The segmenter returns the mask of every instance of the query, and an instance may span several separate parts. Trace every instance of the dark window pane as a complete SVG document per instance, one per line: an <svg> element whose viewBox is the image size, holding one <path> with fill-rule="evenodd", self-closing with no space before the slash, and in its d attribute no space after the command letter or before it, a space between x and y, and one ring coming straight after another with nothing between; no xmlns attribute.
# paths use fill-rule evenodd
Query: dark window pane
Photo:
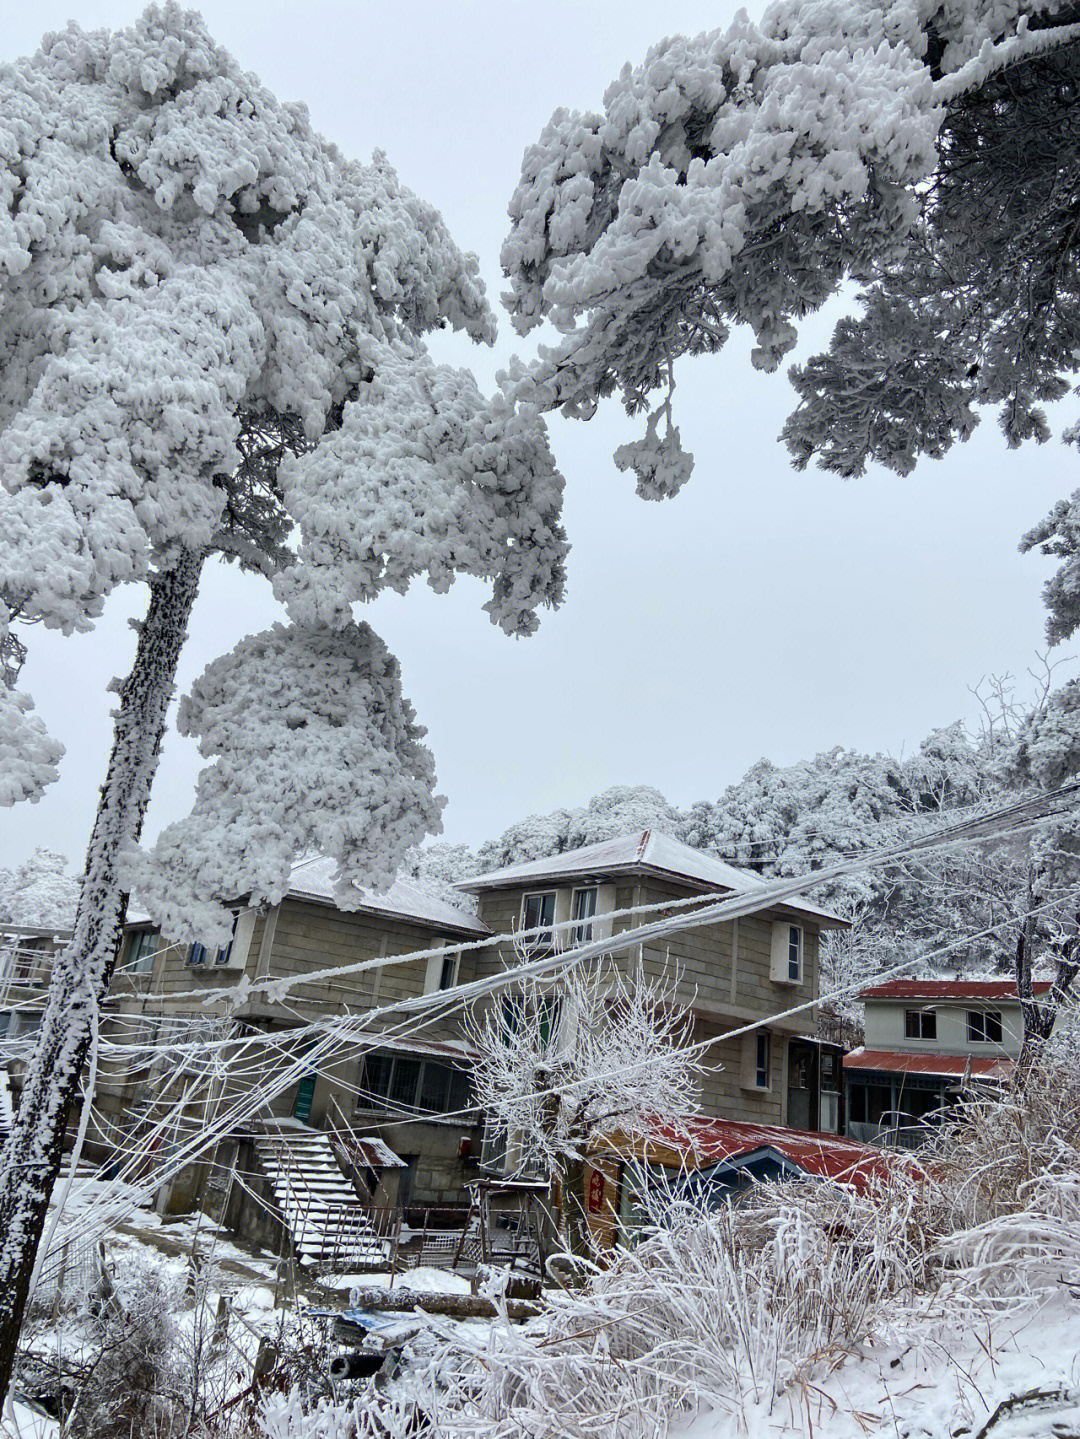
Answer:
<svg viewBox="0 0 1080 1439"><path fill-rule="evenodd" d="M592 940L593 926L589 921L596 915L597 892L596 887L574 891L571 918L577 922L571 934L573 944L583 944Z"/></svg>
<svg viewBox="0 0 1080 1439"><path fill-rule="evenodd" d="M439 985L439 990L449 990L455 985L457 959L456 955L448 955L443 959L440 976Z"/></svg>
<svg viewBox="0 0 1080 1439"><path fill-rule="evenodd" d="M918 1011L909 1010L905 1012L905 1037L911 1039L920 1037L920 1026L919 1022L920 1018Z"/></svg>
<svg viewBox="0 0 1080 1439"><path fill-rule="evenodd" d="M769 1035L760 1033L757 1037L755 1082L757 1087L768 1088L769 1078Z"/></svg>
<svg viewBox="0 0 1080 1439"><path fill-rule="evenodd" d="M394 1071L391 1085L390 1098L392 1103L411 1107L415 1106L421 1065L419 1060L397 1057L394 1061Z"/></svg>
<svg viewBox="0 0 1080 1439"><path fill-rule="evenodd" d="M1001 1044L1003 1037L1003 1030L1001 1012L991 1011L985 1014L985 1027L986 1037L989 1042Z"/></svg>
<svg viewBox="0 0 1080 1439"><path fill-rule="evenodd" d="M446 1066L427 1060L424 1064L420 1096L420 1108L428 1111L442 1113L449 1109L450 1071Z"/></svg>
<svg viewBox="0 0 1080 1439"><path fill-rule="evenodd" d="M524 902L523 919L523 927L526 931L539 929L540 933L527 937L526 944L530 947L541 947L550 943L551 939L550 928L554 920L555 893L527 895Z"/></svg>
<svg viewBox="0 0 1080 1439"><path fill-rule="evenodd" d="M559 1002L557 998L546 998L541 1002L540 1025L540 1040L542 1045L546 1047L550 1042L557 1028L559 1011Z"/></svg>
<svg viewBox="0 0 1080 1439"><path fill-rule="evenodd" d="M357 1100L358 1107L362 1108L371 1105L378 1107L388 1098L392 1068L392 1060L389 1056L377 1055L366 1055L361 1062L358 1086L361 1092Z"/></svg>
<svg viewBox="0 0 1080 1439"><path fill-rule="evenodd" d="M470 1102L470 1089L468 1072L453 1068L450 1072L450 1085L447 1109L451 1112L456 1112L468 1107Z"/></svg>
<svg viewBox="0 0 1080 1439"><path fill-rule="evenodd" d="M982 1012L968 1011L967 1016L967 1033L969 1042L983 1042L985 1038Z"/></svg>
<svg viewBox="0 0 1080 1439"><path fill-rule="evenodd" d="M932 1011L922 1011L922 1037L925 1039L936 1039L936 1012Z"/></svg>

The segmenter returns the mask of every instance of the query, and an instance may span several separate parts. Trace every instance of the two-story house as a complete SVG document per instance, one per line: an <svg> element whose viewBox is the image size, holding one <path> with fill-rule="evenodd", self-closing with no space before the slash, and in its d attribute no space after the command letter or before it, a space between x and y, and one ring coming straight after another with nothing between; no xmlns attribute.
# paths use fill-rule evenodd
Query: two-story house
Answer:
<svg viewBox="0 0 1080 1439"><path fill-rule="evenodd" d="M1015 981L996 979L919 980L899 979L866 988L858 997L865 1005L865 1046L844 1057L848 1135L856 1139L915 1146L926 1138L926 1126L934 1123L973 1081L992 1082L1008 1079L1023 1042L1023 1018ZM1036 995L1049 992L1049 981L1034 984Z"/></svg>
<svg viewBox="0 0 1080 1439"><path fill-rule="evenodd" d="M456 1020L439 1018L406 1036L376 1023L353 1043L305 1066L304 1055L315 1052L311 1024L365 1014L404 999L454 987L470 961L450 948L488 935L484 921L401 878L383 894L360 892L356 909L342 910L334 900L334 862L317 856L295 865L288 892L280 903L261 912L239 904L232 942L224 951L164 944L149 919L130 919L110 995L116 1014L105 1034L133 1045L189 1037L225 1046L229 1036L256 1036L235 1065L215 1094L215 1113L246 1090L260 1086L267 1096L256 1117L322 1129L348 1127L385 1145L404 1162L396 1192L397 1202L423 1205L460 1204L479 1149L478 1116L470 1108L467 1055ZM146 1132L166 1121L191 1073L177 1066L175 1050L141 1070L131 1063L102 1062L96 1102L104 1120L102 1140L139 1122ZM292 980L288 993L272 1001L261 990L239 1003L208 1003L201 996L236 986L247 981ZM183 1207L201 1193L208 1179L207 1166L195 1162L171 1183L170 1207ZM373 968L326 979L315 972L380 960ZM393 955L437 950L430 960L393 963ZM185 1121L177 1117L176 1128L154 1144L179 1141ZM284 1088L277 1076L291 1073Z"/></svg>
<svg viewBox="0 0 1080 1439"><path fill-rule="evenodd" d="M769 906L739 919L678 929L662 946L619 946L619 935L677 902L755 892L761 880L660 833L646 831L463 881L459 889L475 898L479 913L447 902L402 879L384 894L359 893L356 907L343 911L334 900L332 862L318 857L298 863L283 901L261 912L239 903L232 943L215 954L196 946L165 945L148 920L131 919L111 992L106 1035L144 1046L168 1033L208 1042L193 1052L243 1053L242 1062L222 1067L184 1113L178 1098L192 1082L192 1067L177 1062L175 1047L164 1058L102 1059L97 1089L99 1145L141 1126L159 1154L185 1143L195 1148L209 1115L243 1110L253 1133L261 1123L308 1134L346 1127L400 1167L392 1187L398 1205L461 1205L480 1168L483 1129L469 1095L469 1053L454 1006L419 1023L365 1019L386 1004L440 991L501 971L516 960L511 934L522 929L543 931L568 922L570 943L610 937L614 960L631 974L680 976L676 998L693 1011L693 1040L706 1042L700 1113L745 1123L837 1132L841 1110L838 1052L815 1039L819 933L845 922L807 900ZM166 1201L173 1209L220 1192L244 1143L240 1126L231 1133L235 1146L197 1155L172 1181ZM327 1057L315 1049L322 1028L347 1017L362 1021L362 1033ZM223 1006L212 992L240 986L238 1000ZM288 979L287 994L245 989ZM749 1024L759 1026L734 1040L722 1037ZM435 952L420 961L403 957L424 950Z"/></svg>
<svg viewBox="0 0 1080 1439"><path fill-rule="evenodd" d="M548 947L611 937L615 959L626 973L652 979L678 974L675 999L693 1011L693 1042L707 1042L700 1103L703 1114L810 1130L838 1130L841 1078L836 1050L815 1040L818 981L818 937L823 929L842 927L846 922L827 910L801 899L733 920L685 928L660 945L618 948L618 935L664 913L664 906L702 896L752 893L762 882L755 876L658 832L645 830L543 859L521 863L460 882L459 889L477 896L480 920L495 934L541 929L540 942L530 941L531 950L543 949L543 927L553 927ZM474 976L493 973L516 961L512 946L503 941L478 952L471 965ZM727 1032L768 1017L769 1023L737 1039L723 1039ZM801 1005L809 1005L791 1016L772 1018Z"/></svg>

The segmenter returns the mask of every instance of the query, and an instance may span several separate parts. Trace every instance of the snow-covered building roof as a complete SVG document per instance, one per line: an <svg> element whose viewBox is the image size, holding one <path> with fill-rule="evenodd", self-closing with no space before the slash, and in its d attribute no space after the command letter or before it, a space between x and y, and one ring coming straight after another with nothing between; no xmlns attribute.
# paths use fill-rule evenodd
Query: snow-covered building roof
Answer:
<svg viewBox="0 0 1080 1439"><path fill-rule="evenodd" d="M477 894L490 890L515 887L536 882L554 882L591 877L633 875L661 877L709 892L751 893L764 885L758 876L738 868L705 851L687 845L669 835L646 829L536 860L526 861L461 881L455 887ZM845 927L848 922L832 912L798 897L778 903L774 907L804 915L827 927Z"/></svg>
<svg viewBox="0 0 1080 1439"><path fill-rule="evenodd" d="M358 891L362 898L356 910L395 917L435 929L481 937L490 934L490 928L475 915L451 905L408 879L399 876L387 891L380 893L365 889ZM321 855L297 862L293 867L288 892L289 897L336 905L334 876L337 863L332 859Z"/></svg>
<svg viewBox="0 0 1080 1439"><path fill-rule="evenodd" d="M963 978L952 980L922 980L906 979L889 981L866 988L857 995L860 1000L995 1000L1020 1003L1015 980ZM1034 994L1048 993L1052 986L1051 981L1036 981L1032 986Z"/></svg>
<svg viewBox="0 0 1080 1439"><path fill-rule="evenodd" d="M1012 1073L1013 1063L1011 1059L999 1056L954 1055L859 1049L843 1057L843 1066L846 1071L864 1071L911 1074L948 1078L963 1078L967 1076L986 1078L1006 1078Z"/></svg>

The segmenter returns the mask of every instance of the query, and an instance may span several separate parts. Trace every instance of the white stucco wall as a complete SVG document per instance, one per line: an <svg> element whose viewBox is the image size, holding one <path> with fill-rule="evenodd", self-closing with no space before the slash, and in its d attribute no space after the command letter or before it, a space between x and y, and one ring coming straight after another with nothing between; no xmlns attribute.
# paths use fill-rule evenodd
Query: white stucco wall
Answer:
<svg viewBox="0 0 1080 1439"><path fill-rule="evenodd" d="M931 1003L909 1000L867 1001L865 1007L865 1048L873 1050L905 1050L909 1052L983 1056L1002 1054L1016 1056L1019 1052L1023 1033L1022 1012L1017 1001L955 1001ZM1001 1015L1003 1036L1002 1045L970 1042L967 1035L967 1012L976 1009L999 1011ZM905 1011L919 1008L933 1008L937 1015L937 1037L934 1041L907 1039L905 1033Z"/></svg>

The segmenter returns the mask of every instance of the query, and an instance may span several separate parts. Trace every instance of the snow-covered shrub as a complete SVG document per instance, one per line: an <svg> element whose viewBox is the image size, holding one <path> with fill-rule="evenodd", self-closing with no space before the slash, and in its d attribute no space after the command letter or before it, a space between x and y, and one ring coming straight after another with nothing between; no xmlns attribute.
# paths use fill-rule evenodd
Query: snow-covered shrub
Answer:
<svg viewBox="0 0 1080 1439"><path fill-rule="evenodd" d="M998 1215L979 1225L948 1236L941 1243L941 1251L957 1267L953 1287L956 1291L976 1295L983 1303L992 1298L1006 1303L1014 1299L1067 1288L1080 1297L1080 1171L1042 1174L1023 1184L1017 1194L1024 1207Z"/></svg>
<svg viewBox="0 0 1080 1439"><path fill-rule="evenodd" d="M264 1399L258 1414L258 1430L264 1439L351 1439L358 1431L357 1405L353 1403L338 1403L328 1399L321 1399L311 1405L305 1402L298 1387L294 1387L287 1393L273 1393Z"/></svg>
<svg viewBox="0 0 1080 1439"><path fill-rule="evenodd" d="M602 1434L609 1439L646 1439L703 1409L747 1414L768 1408L793 1383L806 1380L864 1341L890 1301L917 1291L925 1279L922 1178L902 1168L873 1195L819 1183L762 1186L741 1203L713 1208L653 1191L647 1236L635 1246L618 1250L608 1270L597 1272L586 1290L553 1298L544 1323L530 1331L496 1327L487 1348L462 1364L463 1382L439 1412L439 1433L501 1439L526 1433L533 1439Z"/></svg>
<svg viewBox="0 0 1080 1439"><path fill-rule="evenodd" d="M184 1432L186 1417L182 1395L190 1383L182 1362L182 1346L175 1315L184 1305L183 1280L148 1262L132 1261L118 1272L114 1293L93 1319L91 1342L96 1356L77 1392L67 1432L74 1439L168 1439Z"/></svg>
<svg viewBox="0 0 1080 1439"><path fill-rule="evenodd" d="M1021 1086L1003 1091L973 1091L966 1094L921 1157L949 1193L956 1212L956 1230L974 1228L1000 1216L1013 1214L1024 1208L1035 1183L1049 1176L1080 1175L1080 1076L1074 1063L1064 1064L1048 1060L1031 1068Z"/></svg>

